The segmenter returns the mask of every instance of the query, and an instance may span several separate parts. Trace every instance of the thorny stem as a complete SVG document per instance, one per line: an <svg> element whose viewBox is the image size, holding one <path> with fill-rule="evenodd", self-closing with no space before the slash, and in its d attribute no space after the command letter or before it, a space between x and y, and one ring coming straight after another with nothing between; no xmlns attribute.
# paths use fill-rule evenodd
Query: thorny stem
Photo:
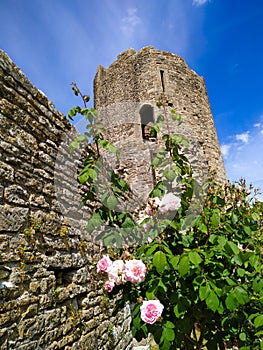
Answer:
<svg viewBox="0 0 263 350"><path fill-rule="evenodd" d="M164 94L160 95L162 96L162 102L164 114L167 128L167 132L170 138L171 132L168 120L167 110L165 104L165 98ZM172 151L170 147L169 148L169 164L171 170L172 168Z"/></svg>

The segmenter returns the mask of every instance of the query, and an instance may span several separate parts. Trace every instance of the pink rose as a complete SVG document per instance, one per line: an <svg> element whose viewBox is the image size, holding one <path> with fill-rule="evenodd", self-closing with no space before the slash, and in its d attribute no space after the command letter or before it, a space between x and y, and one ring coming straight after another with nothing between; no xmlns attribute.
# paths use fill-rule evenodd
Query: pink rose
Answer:
<svg viewBox="0 0 263 350"><path fill-rule="evenodd" d="M146 267L144 263L140 260L132 259L134 260L130 260L126 261L125 266L125 275L126 281L130 281L132 283L140 282L144 281L146 272Z"/></svg>
<svg viewBox="0 0 263 350"><path fill-rule="evenodd" d="M143 301L143 305L140 308L141 314L141 318L145 323L152 324L156 322L161 315L164 308L164 307L160 302L159 300L152 300L148 301Z"/></svg>
<svg viewBox="0 0 263 350"><path fill-rule="evenodd" d="M124 273L125 269L125 265L123 261L121 260L115 260L109 268L107 272L108 272L108 276L110 281L114 281L114 283L118 285L125 282L125 277Z"/></svg>
<svg viewBox="0 0 263 350"><path fill-rule="evenodd" d="M111 267L113 263L111 259L107 256L104 255L103 258L98 261L97 266L97 273L102 272L108 272L109 268Z"/></svg>
<svg viewBox="0 0 263 350"><path fill-rule="evenodd" d="M165 214L169 211L177 210L180 206L181 205L180 198L171 193L169 193L164 195L161 201L161 203L159 207L159 211L161 214Z"/></svg>
<svg viewBox="0 0 263 350"><path fill-rule="evenodd" d="M105 289L109 292L111 292L113 289L115 285L114 281L110 280L108 280L107 282L106 280L104 287L105 285Z"/></svg>

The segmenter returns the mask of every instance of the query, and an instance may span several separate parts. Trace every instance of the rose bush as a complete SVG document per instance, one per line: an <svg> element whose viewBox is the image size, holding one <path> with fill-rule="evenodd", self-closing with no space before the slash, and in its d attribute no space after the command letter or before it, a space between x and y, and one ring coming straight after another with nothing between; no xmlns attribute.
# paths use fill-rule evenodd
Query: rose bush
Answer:
<svg viewBox="0 0 263 350"><path fill-rule="evenodd" d="M118 210L118 198L124 199L131 195L129 187L115 172L111 174L112 183L108 186L101 202L93 185L97 175L102 170L97 166L101 149L117 154L115 147L103 139L102 130L96 123L96 111L87 107L83 97L85 108L75 107L70 111L71 118L77 113L84 114L89 122L86 135L75 140L72 145L73 150L81 142L92 138L94 142L90 149L79 177L80 183L85 184L86 191L83 201L96 201L97 209L89 220L87 227L90 232L102 232L96 237L102 240L110 256L105 256L97 263L97 270L101 276L105 276L105 288L111 296L122 291L122 298L116 302L115 313L128 301L132 306L132 318L131 329L134 336L138 341L152 333L160 350L183 349L195 350L202 349L215 350L236 347L241 350L263 350L263 230L263 203L249 196L252 188L247 189L243 180L239 185L227 184L223 187L218 186L212 181L208 181L200 191L199 196L203 195L205 199L201 212L189 215L189 210L196 188L191 169L181 147L187 147L187 141L179 135L173 135L170 131L168 117L181 122L181 119L171 107L171 103L163 98L157 104L162 110L151 130L152 136L157 139L158 133L162 132L161 148L152 162L152 167L158 174L156 186L150 194L148 203L132 214ZM79 94L79 90L73 85L75 94Z"/></svg>

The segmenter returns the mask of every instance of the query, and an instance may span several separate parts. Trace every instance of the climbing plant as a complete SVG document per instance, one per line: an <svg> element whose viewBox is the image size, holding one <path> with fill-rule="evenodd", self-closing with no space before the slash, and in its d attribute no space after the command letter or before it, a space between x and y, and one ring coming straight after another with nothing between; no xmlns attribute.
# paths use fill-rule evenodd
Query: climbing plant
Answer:
<svg viewBox="0 0 263 350"><path fill-rule="evenodd" d="M78 112L88 119L87 131L70 145L72 151L82 142L89 141L88 152L79 176L79 182L87 187L82 202L97 202L96 210L87 224L87 229L95 234L98 239L103 241L106 251L104 255L97 265L97 272L105 281L105 288L110 298L122 289L122 298L116 302L115 313L124 306L126 302L130 302L132 313L131 329L134 337L138 340L146 338L150 332L161 350L178 349L226 349L235 346L240 350L263 349L263 270L262 266L263 242L262 230L263 218L263 203L251 196L252 187L248 188L243 180L238 184L226 184L222 187L210 180L202 187L204 201L199 215L188 215L197 185L192 176L192 171L183 151L188 142L182 136L173 134L169 127L171 119L181 122L181 118L163 95L157 103L160 113L150 132L160 142L160 149L151 165L158 174L157 182L148 199L147 204L139 205L131 214L122 204L133 195L131 189L118 173L109 167L103 156L108 152L118 157L120 152L111 143L104 139L102 126L97 120L97 111L86 106L88 97L82 95L77 86L73 84L74 93L81 96L85 107L75 107L68 113L72 119Z"/></svg>

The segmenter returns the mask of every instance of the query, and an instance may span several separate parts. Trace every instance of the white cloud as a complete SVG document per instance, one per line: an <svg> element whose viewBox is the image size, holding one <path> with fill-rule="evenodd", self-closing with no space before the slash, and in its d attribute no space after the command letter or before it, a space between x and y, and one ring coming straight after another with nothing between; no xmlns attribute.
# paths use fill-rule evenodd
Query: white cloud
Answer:
<svg viewBox="0 0 263 350"><path fill-rule="evenodd" d="M248 131L241 134L237 134L235 137L237 141L241 141L246 144L248 143L249 139L249 133Z"/></svg>
<svg viewBox="0 0 263 350"><path fill-rule="evenodd" d="M223 144L221 147L221 151L224 158L227 158L229 153L229 151L231 147L231 145L229 144Z"/></svg>
<svg viewBox="0 0 263 350"><path fill-rule="evenodd" d="M221 147L222 154L224 159L227 177L231 182L238 181L242 178L245 179L248 185L252 183L255 188L259 187L262 193L263 191L263 130L256 125L262 123L258 123L253 125L253 126L250 130L240 134L232 136L232 140L228 143L224 143ZM261 196L261 200L263 200Z"/></svg>
<svg viewBox="0 0 263 350"><path fill-rule="evenodd" d="M257 128L261 127L261 123L255 123L253 126Z"/></svg>
<svg viewBox="0 0 263 350"><path fill-rule="evenodd" d="M140 17L137 14L137 9L135 8L129 8L127 11L127 15L121 19L121 29L124 34L130 35L134 33L137 26L142 22Z"/></svg>
<svg viewBox="0 0 263 350"><path fill-rule="evenodd" d="M193 5L197 6L201 6L209 2L211 0L193 0Z"/></svg>

